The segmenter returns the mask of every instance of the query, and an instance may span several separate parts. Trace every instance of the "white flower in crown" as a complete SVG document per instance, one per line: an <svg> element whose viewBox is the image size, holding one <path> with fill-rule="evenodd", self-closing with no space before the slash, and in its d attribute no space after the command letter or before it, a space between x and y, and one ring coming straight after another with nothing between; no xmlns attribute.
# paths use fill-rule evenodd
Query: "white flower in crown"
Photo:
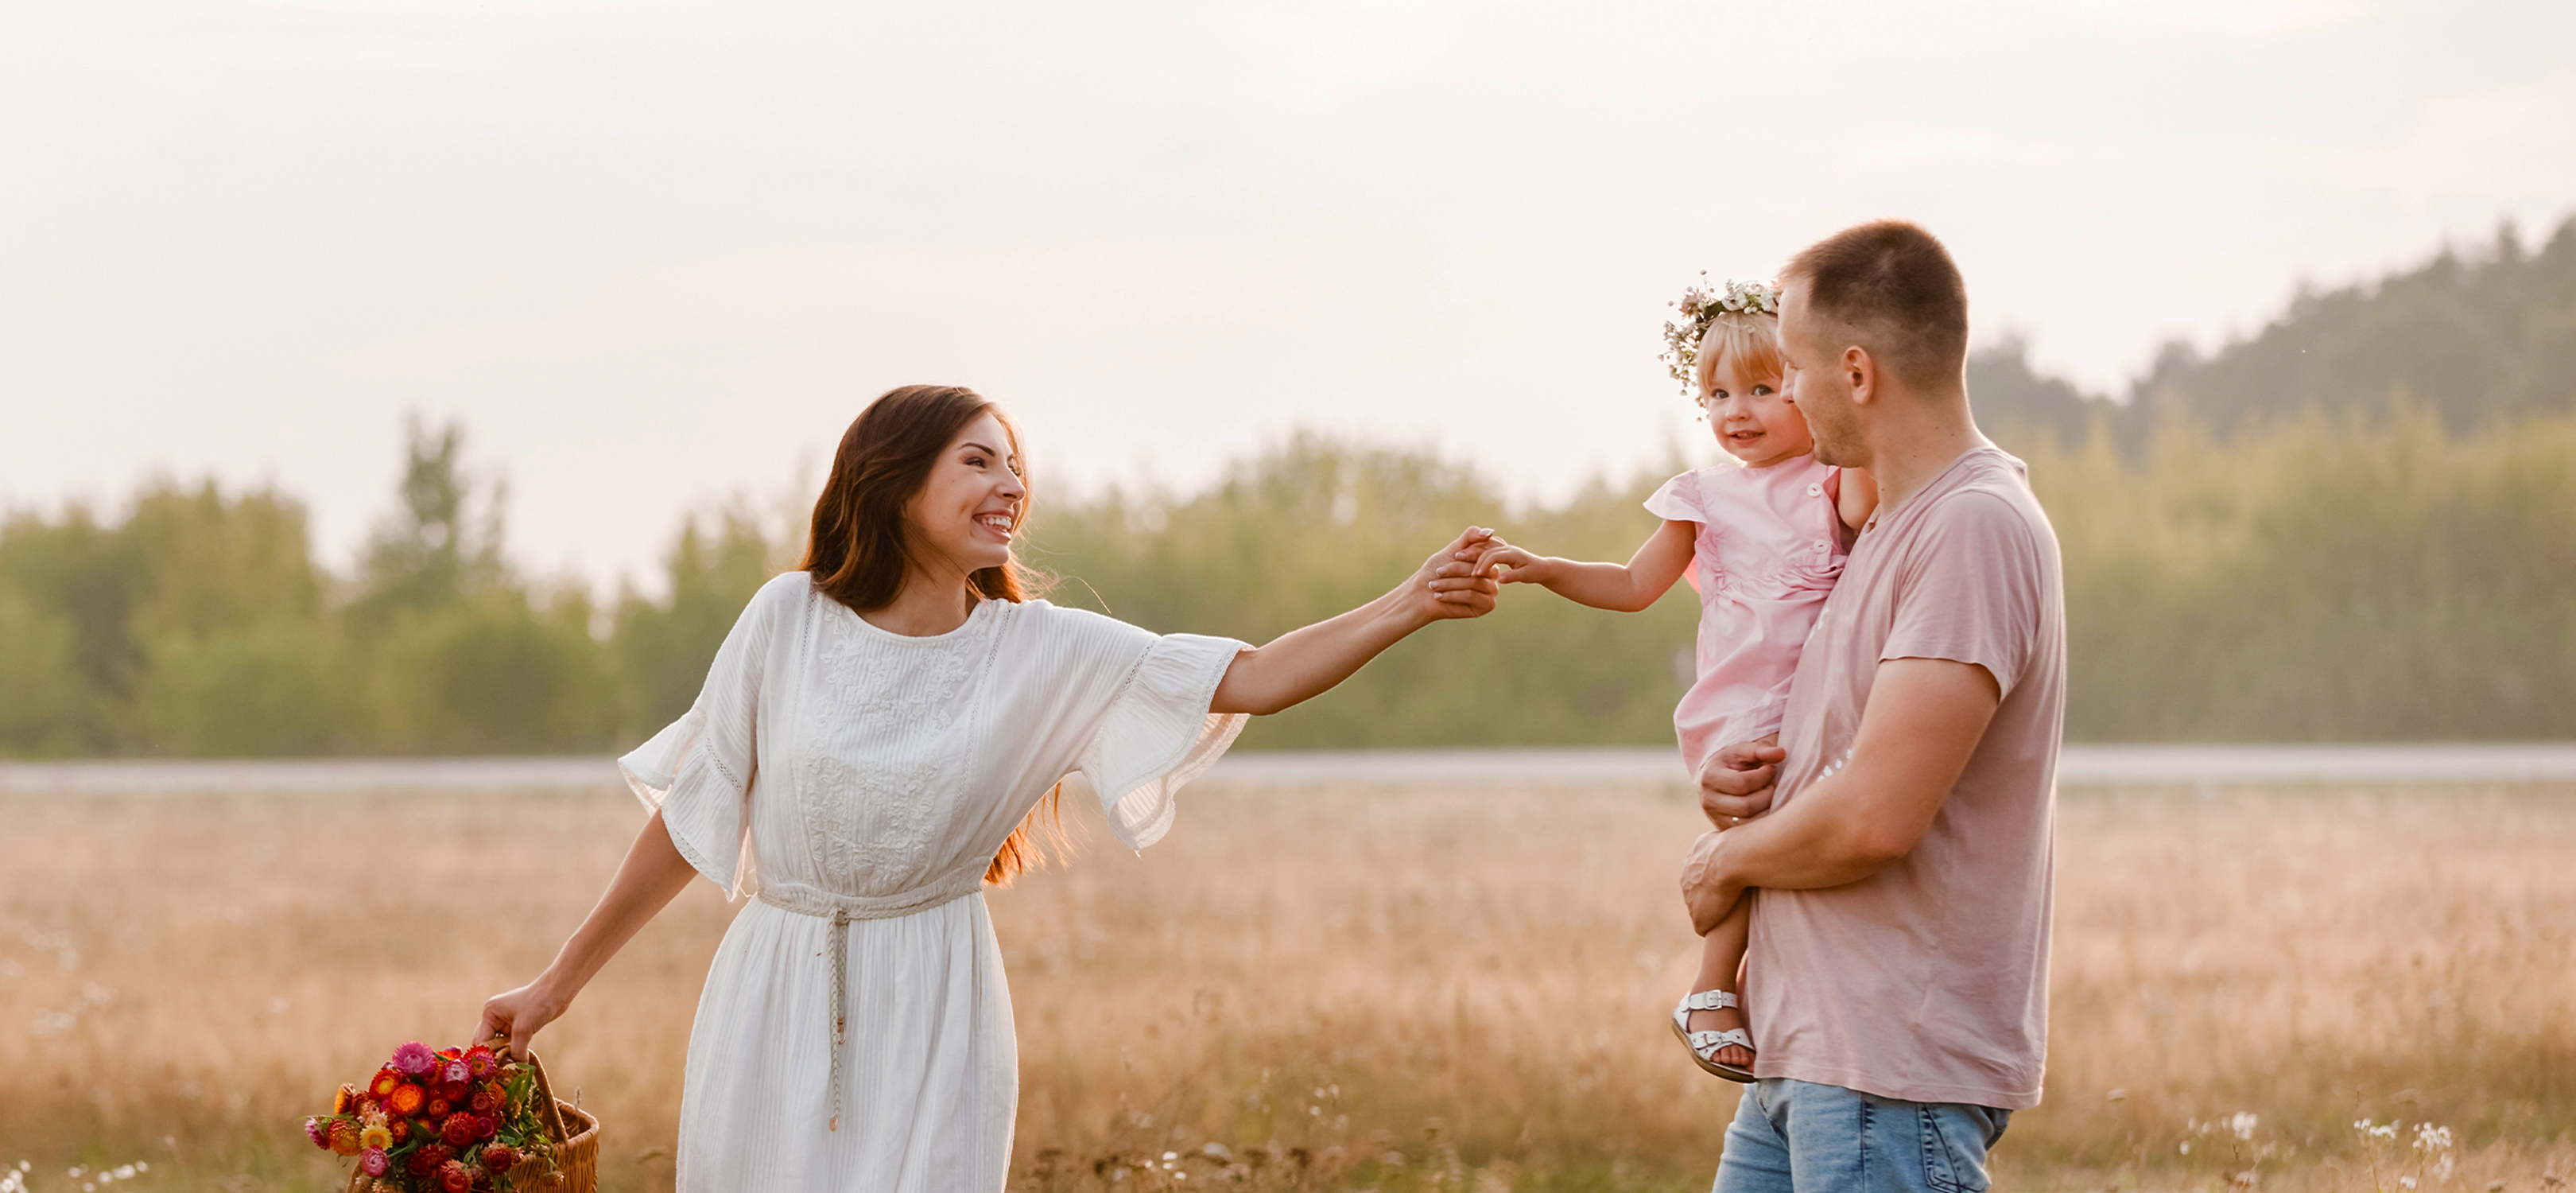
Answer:
<svg viewBox="0 0 2576 1193"><path fill-rule="evenodd" d="M1685 396L1694 397L1696 348L1712 322L1721 314L1778 314L1778 292L1767 283L1728 281L1722 289L1710 286L1704 271L1699 284L1689 287L1674 305L1682 317L1682 322L1667 321L1664 328L1665 350L1661 355L1673 377L1683 384Z"/></svg>

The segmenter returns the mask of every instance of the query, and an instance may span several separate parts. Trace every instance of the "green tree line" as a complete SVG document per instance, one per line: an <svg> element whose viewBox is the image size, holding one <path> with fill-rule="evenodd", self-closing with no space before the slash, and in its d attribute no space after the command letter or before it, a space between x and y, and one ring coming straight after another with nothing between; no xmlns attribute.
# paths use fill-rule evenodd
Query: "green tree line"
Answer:
<svg viewBox="0 0 2576 1193"><path fill-rule="evenodd" d="M2175 345L2117 402L2039 372L2011 340L1972 356L1968 380L1981 425L2025 460L2064 547L2070 638L2069 736L2092 740L2331 740L2576 738L2576 220L2529 252L2509 225L2491 243L2360 285L2303 294L2265 328L2207 355ZM394 509L345 576L314 562L304 508L288 493L158 481L109 514L79 506L0 519L0 754L17 756L584 752L634 742L685 710L722 635L757 584L794 564L800 544L739 507L693 517L671 539L656 596L625 589L612 598L513 570L502 551L498 485L474 478L458 428L413 427ZM1149 627L1264 639L1372 597L1470 522L1551 554L1622 559L1654 525L1638 503L1679 464L1599 480L1553 506L1514 506L1488 477L1455 460L1308 435L1261 452L1200 493L1118 490L1071 502L1041 494L1025 555L1062 579L1053 596ZM1482 624L1438 627L1396 647L1329 696L1254 725L1245 744L1272 747L1664 743L1696 619L1692 593L1680 587L1641 615L1605 614L1522 589Z"/></svg>
<svg viewBox="0 0 2576 1193"><path fill-rule="evenodd" d="M81 508L0 523L0 752L21 757L595 752L634 742L687 708L717 644L754 587L792 564L797 545L738 508L691 519L670 540L659 594L597 599L580 585L530 580L504 562L492 487L472 484L456 429L414 433L396 507L347 576L315 564L301 505L275 490L153 483L113 520ZM2123 451L2105 427L2073 446L2028 429L2005 444L2023 454L2064 546L2071 645L2070 736L2079 740L2532 739L2576 736L2576 414L2536 414L2457 434L2429 409L2401 407L2374 419L2311 413L2229 438L2188 419L2161 423L2140 452ZM1114 491L1089 500L1040 502L1025 554L1060 578L1052 597L1150 627L1263 639L1374 596L1465 524L1486 524L1547 553L1621 559L1654 525L1639 503L1670 469L1599 482L1551 507L1514 509L1485 477L1457 461L1308 435L1273 447L1197 494ZM1680 585L1649 611L1625 616L1582 609L1538 589L1515 589L1484 623L1435 627L1398 646L1331 695L1253 726L1248 747L1662 744L1695 624L1694 596Z"/></svg>

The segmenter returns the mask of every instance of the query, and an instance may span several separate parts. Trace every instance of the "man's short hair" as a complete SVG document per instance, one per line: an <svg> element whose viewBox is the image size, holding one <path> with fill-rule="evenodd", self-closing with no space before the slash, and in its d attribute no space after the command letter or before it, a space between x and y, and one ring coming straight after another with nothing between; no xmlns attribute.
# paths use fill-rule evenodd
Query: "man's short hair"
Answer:
<svg viewBox="0 0 2576 1193"><path fill-rule="evenodd" d="M1806 308L1845 342L1862 347L1905 383L1925 388L1958 384L1967 354L1968 310L1964 280L1941 242L1912 221L1880 220L1845 229L1799 252L1782 273L1783 289L1802 289Z"/></svg>

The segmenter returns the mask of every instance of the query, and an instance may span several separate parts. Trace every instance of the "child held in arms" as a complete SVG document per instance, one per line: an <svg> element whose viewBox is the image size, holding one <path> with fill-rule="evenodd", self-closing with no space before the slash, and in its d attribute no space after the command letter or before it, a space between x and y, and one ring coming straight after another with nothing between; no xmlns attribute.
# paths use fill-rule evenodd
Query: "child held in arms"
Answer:
<svg viewBox="0 0 2576 1193"><path fill-rule="evenodd" d="M1729 283L1723 292L1694 287L1678 304L1683 321L1666 325L1667 364L1696 400L1720 447L1736 462L1676 475L1649 498L1644 507L1665 520L1625 565L1544 557L1495 539L1478 560L1480 569L1499 567L1504 583L1534 583L1588 607L1631 612L1646 609L1686 574L1701 598L1694 680L1674 713L1682 753L1695 776L1722 746L1776 736L1801 649L1844 565L1853 536L1876 509L1876 487L1866 472L1820 464L1807 423L1782 392L1783 363L1776 343L1778 294L1768 285ZM1673 1029L1705 1071L1743 1083L1753 1080L1754 1049L1737 1000L1751 916L1748 897L1704 937L1700 975L1673 1015Z"/></svg>

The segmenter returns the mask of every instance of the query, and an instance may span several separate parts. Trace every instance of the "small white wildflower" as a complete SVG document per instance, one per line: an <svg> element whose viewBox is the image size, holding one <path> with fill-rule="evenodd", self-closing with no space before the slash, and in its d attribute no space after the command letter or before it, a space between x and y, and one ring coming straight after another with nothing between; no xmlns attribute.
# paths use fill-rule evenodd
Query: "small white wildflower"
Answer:
<svg viewBox="0 0 2576 1193"><path fill-rule="evenodd" d="M2249 1112L2240 1112L2228 1120L2228 1125L2237 1139L2241 1141L2248 1141L2252 1139L2259 1121L2256 1115Z"/></svg>

